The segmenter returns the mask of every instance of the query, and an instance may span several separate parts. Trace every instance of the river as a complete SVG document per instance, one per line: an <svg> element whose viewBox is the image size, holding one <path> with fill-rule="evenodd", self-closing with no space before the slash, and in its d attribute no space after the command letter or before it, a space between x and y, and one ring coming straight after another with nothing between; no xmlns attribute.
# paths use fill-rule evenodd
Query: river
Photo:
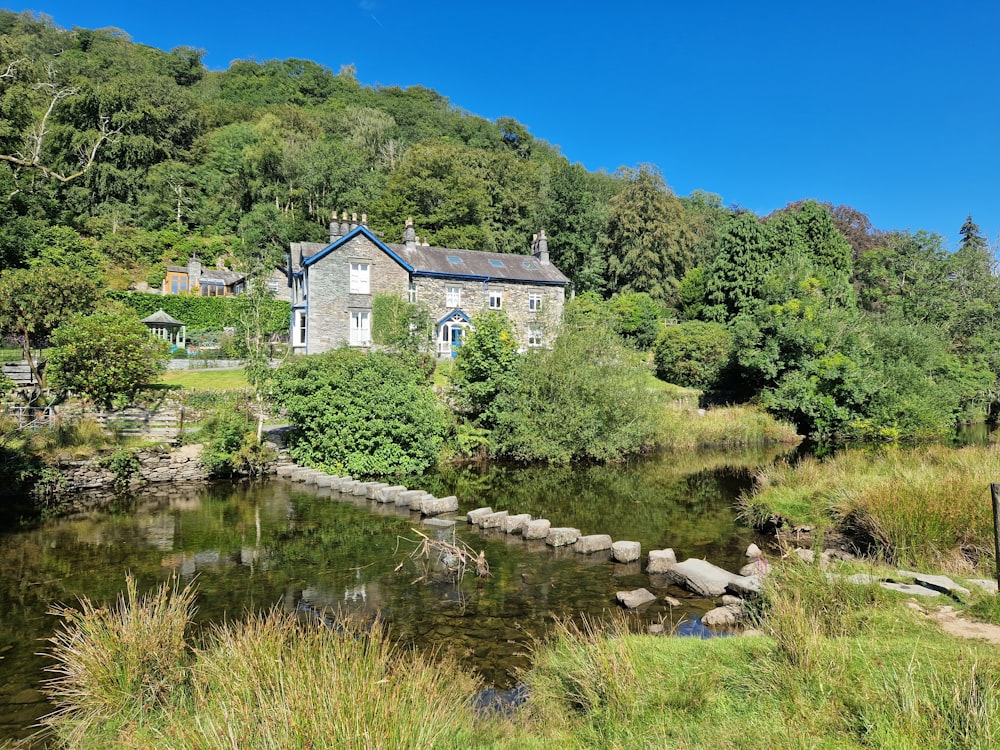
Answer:
<svg viewBox="0 0 1000 750"><path fill-rule="evenodd" d="M604 555L590 557L458 523L453 529L423 526L419 515L313 487L276 479L257 484L159 485L119 499L110 510L23 527L8 519L0 536L0 740L26 736L38 718L52 709L38 688L46 675L45 641L58 623L47 611L53 602L73 603L80 595L109 602L124 588L126 571L134 574L142 591L174 576L183 583L195 579L198 592L196 626L238 617L249 609L283 608L309 618L328 621L339 611L385 620L395 638L420 648L451 648L490 685L509 688L529 662L530 649L558 618L611 616L616 591L651 586L641 564L611 564ZM550 519L554 524L642 543L643 552L672 546L679 559L698 556L735 571L744 563L743 552L756 535L737 521L733 500L749 485L754 468L775 459L775 451L666 454L615 467L519 468L498 466L452 469L403 483L441 496L458 495L462 513L483 505ZM410 557L417 537L413 529L448 538L453 534L486 555L493 575L483 580L469 574L458 584L435 576L419 581L422 571ZM715 603L695 598L678 589L651 589L682 599L675 609L660 601L635 616L644 622L662 622L687 634L703 634L698 617ZM3 507L12 508L18 499L7 497Z"/></svg>

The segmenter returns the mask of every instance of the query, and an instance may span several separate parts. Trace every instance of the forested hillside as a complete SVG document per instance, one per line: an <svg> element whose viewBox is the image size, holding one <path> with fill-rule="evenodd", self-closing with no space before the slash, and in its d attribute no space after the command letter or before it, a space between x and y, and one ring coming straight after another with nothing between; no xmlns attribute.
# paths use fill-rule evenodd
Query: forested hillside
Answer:
<svg viewBox="0 0 1000 750"><path fill-rule="evenodd" d="M676 197L653 165L621 170L614 175L588 172L509 117L492 122L460 110L433 89L361 86L350 67L335 73L308 60L236 61L226 71L207 71L197 50L179 48L168 53L133 43L118 29L66 31L29 15L0 12L0 268L66 266L108 288L160 283L165 263L181 262L192 254L240 267L285 248L290 240L323 241L333 211L367 212L370 225L389 241L400 241L405 217L413 216L419 237L442 246L527 253L531 235L544 227L554 263L573 280L576 293L593 292L628 317L637 300L648 300L662 319L681 321L656 334L660 374L704 388L711 399L730 401L757 399L812 434L888 437L941 433L960 419L983 418L992 407L1000 361L996 351L1000 290L993 272L994 254L971 217L955 217L962 244L953 254L937 234L876 230L860 210L803 200L765 218L725 205L709 192Z"/></svg>

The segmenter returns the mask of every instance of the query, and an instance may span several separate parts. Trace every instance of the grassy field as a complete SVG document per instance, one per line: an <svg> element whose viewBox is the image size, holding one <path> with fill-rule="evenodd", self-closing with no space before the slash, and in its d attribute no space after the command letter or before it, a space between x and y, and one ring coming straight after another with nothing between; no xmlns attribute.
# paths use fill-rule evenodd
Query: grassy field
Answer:
<svg viewBox="0 0 1000 750"><path fill-rule="evenodd" d="M234 370L207 370L195 369L193 370L173 370L163 373L160 379L161 383L171 386L176 386L187 389L206 390L240 390L248 387L244 371L240 369Z"/></svg>

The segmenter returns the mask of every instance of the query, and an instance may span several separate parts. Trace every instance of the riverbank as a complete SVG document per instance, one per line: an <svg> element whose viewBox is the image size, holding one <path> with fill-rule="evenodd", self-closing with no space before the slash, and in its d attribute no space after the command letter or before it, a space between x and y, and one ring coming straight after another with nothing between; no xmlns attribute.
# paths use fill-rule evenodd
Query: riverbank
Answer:
<svg viewBox="0 0 1000 750"><path fill-rule="evenodd" d="M767 747L779 750L821 745L842 748L885 747L994 748L1000 740L1000 654L993 647L950 637L919 610L907 606L907 597L876 586L848 582L795 558L775 567L765 589L758 634L704 641L629 634L627 619L586 629L564 624L553 638L535 648L533 666L524 675L528 701L512 714L483 712L476 702L478 684L449 658L427 660L386 641L382 632L343 622L332 628L306 628L279 613L217 628L200 640L185 634L183 611L190 605L191 590L137 601L133 589L123 604L143 617L125 617L105 609L65 617L83 638L65 636L59 655L65 712L46 723L71 746L83 748L177 747L418 747L457 748L676 747L680 748ZM75 668L82 657L94 665L117 664L118 672ZM172 633L170 638L150 639L150 631ZM143 658L128 658L141 647Z"/></svg>
<svg viewBox="0 0 1000 750"><path fill-rule="evenodd" d="M846 449L827 459L806 457L794 464L779 461L758 473L756 489L741 500L744 517L754 525L784 532L806 528L814 538L833 532L842 535L853 548L877 560L903 567L924 566L962 574L972 574L978 569L986 576L993 575L993 531L989 484L1000 480L1000 445L956 447L931 445L915 447L889 446L864 449Z"/></svg>

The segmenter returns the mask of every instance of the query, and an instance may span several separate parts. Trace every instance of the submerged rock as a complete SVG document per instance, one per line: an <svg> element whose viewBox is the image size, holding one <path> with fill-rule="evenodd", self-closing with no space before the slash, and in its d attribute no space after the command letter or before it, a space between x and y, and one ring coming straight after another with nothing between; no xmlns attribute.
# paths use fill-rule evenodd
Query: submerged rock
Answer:
<svg viewBox="0 0 1000 750"><path fill-rule="evenodd" d="M616 600L623 606L629 609L634 609L648 604L656 600L656 596L644 588L627 591L620 591L616 593Z"/></svg>

